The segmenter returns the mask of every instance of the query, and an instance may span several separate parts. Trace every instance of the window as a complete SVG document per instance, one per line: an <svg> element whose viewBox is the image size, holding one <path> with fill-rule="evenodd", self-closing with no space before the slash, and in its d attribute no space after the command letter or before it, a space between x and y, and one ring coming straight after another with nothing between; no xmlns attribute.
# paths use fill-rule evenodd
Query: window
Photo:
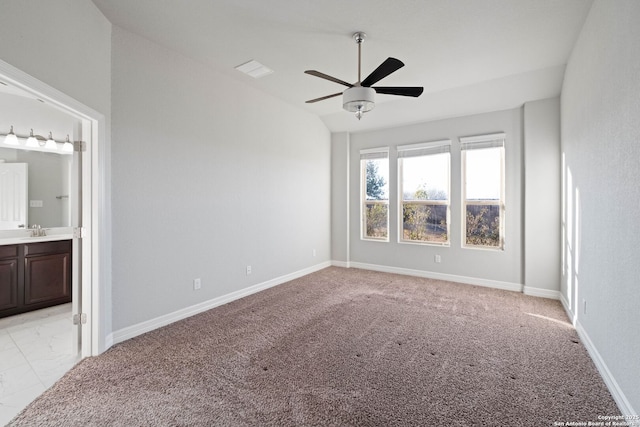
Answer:
<svg viewBox="0 0 640 427"><path fill-rule="evenodd" d="M361 208L362 226L361 235L362 239L366 239L388 241L388 210L389 196L388 185L389 179L388 148L380 148L378 149L362 150L360 154L361 164Z"/></svg>
<svg viewBox="0 0 640 427"><path fill-rule="evenodd" d="M505 134L494 134L474 137L461 138L463 196L463 210L464 246L503 249L504 243L504 146Z"/></svg>
<svg viewBox="0 0 640 427"><path fill-rule="evenodd" d="M399 219L401 231L399 238L399 242L413 242L445 245L449 243L450 140L403 146L398 146L398 171L400 187L400 194Z"/></svg>

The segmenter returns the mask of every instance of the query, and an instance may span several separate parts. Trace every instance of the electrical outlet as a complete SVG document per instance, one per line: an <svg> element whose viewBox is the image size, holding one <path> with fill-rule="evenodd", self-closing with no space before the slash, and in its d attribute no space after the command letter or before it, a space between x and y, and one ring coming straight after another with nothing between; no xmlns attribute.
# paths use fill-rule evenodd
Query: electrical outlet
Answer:
<svg viewBox="0 0 640 427"><path fill-rule="evenodd" d="M313 257L316 257L316 249L313 249L312 252Z"/></svg>
<svg viewBox="0 0 640 427"><path fill-rule="evenodd" d="M199 278L197 278L193 280L193 288L194 290L198 290L201 289L201 279Z"/></svg>
<svg viewBox="0 0 640 427"><path fill-rule="evenodd" d="M249 265L247 265L246 268L246 275L251 275L252 273L252 267Z"/></svg>
<svg viewBox="0 0 640 427"><path fill-rule="evenodd" d="M441 263L441 257L438 253L436 256L435 254L434 261L436 263Z"/></svg>

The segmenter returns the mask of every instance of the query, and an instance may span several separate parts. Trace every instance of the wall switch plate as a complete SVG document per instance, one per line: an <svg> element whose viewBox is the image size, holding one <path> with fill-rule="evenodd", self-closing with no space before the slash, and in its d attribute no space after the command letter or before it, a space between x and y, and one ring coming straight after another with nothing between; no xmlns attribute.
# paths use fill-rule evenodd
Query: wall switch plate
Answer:
<svg viewBox="0 0 640 427"><path fill-rule="evenodd" d="M29 206L33 208L36 207L43 207L43 201L41 200L30 200L29 205Z"/></svg>
<svg viewBox="0 0 640 427"><path fill-rule="evenodd" d="M194 290L198 290L201 289L201 279L199 278L197 278L193 280L193 288Z"/></svg>
<svg viewBox="0 0 640 427"><path fill-rule="evenodd" d="M252 268L249 264L247 267L246 265L246 275L251 275L252 273Z"/></svg>
<svg viewBox="0 0 640 427"><path fill-rule="evenodd" d="M439 255L435 255L434 258L434 262L436 263L440 263L441 261L441 256Z"/></svg>
<svg viewBox="0 0 640 427"><path fill-rule="evenodd" d="M586 316L587 310L587 303L586 299L583 299L583 314L585 314Z"/></svg>
<svg viewBox="0 0 640 427"><path fill-rule="evenodd" d="M316 257L316 249L313 249L312 252L313 257Z"/></svg>

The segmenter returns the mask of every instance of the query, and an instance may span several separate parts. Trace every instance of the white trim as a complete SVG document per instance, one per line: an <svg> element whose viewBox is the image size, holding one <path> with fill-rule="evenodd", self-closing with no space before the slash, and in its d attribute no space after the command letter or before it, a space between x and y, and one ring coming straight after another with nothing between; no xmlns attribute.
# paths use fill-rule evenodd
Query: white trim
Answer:
<svg viewBox="0 0 640 427"><path fill-rule="evenodd" d="M351 267L351 263L348 261L342 261L332 260L331 262L331 266L339 267L344 268L349 268Z"/></svg>
<svg viewBox="0 0 640 427"><path fill-rule="evenodd" d="M282 276L206 301L133 325L121 329L113 332L112 337L113 345L142 334L159 328L219 306L258 292L290 281L323 269L331 266L331 262L328 261Z"/></svg>
<svg viewBox="0 0 640 427"><path fill-rule="evenodd" d="M623 415L628 416L637 416L638 414L631 405L601 356L585 330L582 326L579 321L575 321L575 327L577 332L588 352L596 367L618 407Z"/></svg>
<svg viewBox="0 0 640 427"><path fill-rule="evenodd" d="M396 148L397 151L404 151L435 147L451 145L451 139L445 139L443 140L434 141L403 145L398 145Z"/></svg>
<svg viewBox="0 0 640 427"><path fill-rule="evenodd" d="M110 241L110 196L108 188L109 163L107 158L110 152L105 115L79 102L62 92L37 79L0 59L0 75L4 81L27 92L35 95L47 103L63 111L91 124L91 144L94 145L88 167L90 176L90 182L83 177L85 184L91 184L90 223L82 225L91 233L83 241L92 249L90 259L83 259L83 278L91 277L89 289L82 285L83 301L82 311L87 315L87 323L82 332L82 356L97 355L106 349L107 332L103 323L107 315L103 312L111 307L103 307L104 301L101 297L101 288L103 293L107 292L106 287L110 287L111 246ZM83 304L90 298L91 304ZM87 253L83 249L83 255Z"/></svg>
<svg viewBox="0 0 640 427"><path fill-rule="evenodd" d="M453 282L506 290L517 292L522 292L522 285L514 283L485 279L462 276L419 270L380 265L355 262L351 262L349 267L391 273L441 280Z"/></svg>
<svg viewBox="0 0 640 427"><path fill-rule="evenodd" d="M523 293L527 295L557 300L561 300L561 295L559 291L551 290L540 288L531 287L525 285L523 288Z"/></svg>
<svg viewBox="0 0 640 427"><path fill-rule="evenodd" d="M389 148L388 146L386 147L372 148L366 149L362 149L358 152L361 154L367 154L384 152L389 153Z"/></svg>
<svg viewBox="0 0 640 427"><path fill-rule="evenodd" d="M501 139L506 139L506 135L503 131L502 133L498 133L482 135L473 136L465 137L460 137L459 139L460 143L465 144L491 141Z"/></svg>

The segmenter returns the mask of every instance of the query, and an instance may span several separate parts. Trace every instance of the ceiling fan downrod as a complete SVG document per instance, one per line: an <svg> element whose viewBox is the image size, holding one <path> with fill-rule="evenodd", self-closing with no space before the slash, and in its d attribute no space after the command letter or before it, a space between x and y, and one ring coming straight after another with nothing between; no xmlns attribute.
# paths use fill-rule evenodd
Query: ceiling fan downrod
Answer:
<svg viewBox="0 0 640 427"><path fill-rule="evenodd" d="M357 82L355 86L360 86L361 84L361 47L366 35L364 32L357 32L353 34L353 37L356 42L358 46L358 78Z"/></svg>

